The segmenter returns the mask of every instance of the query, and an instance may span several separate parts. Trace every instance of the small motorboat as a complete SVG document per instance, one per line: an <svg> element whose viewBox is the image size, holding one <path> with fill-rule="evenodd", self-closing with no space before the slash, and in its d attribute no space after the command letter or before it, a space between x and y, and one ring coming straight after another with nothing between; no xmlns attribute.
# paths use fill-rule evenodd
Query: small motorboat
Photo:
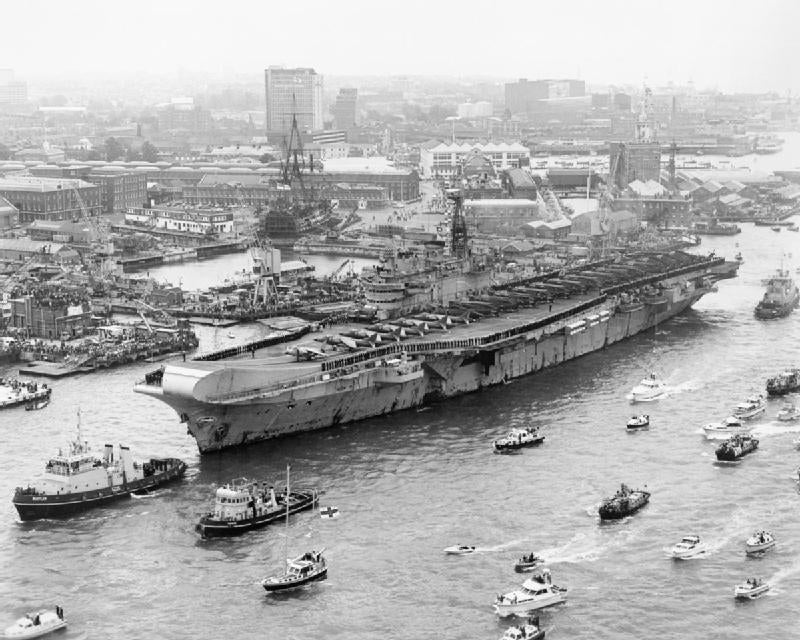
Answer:
<svg viewBox="0 0 800 640"><path fill-rule="evenodd" d="M735 256L734 257L735 260L741 264L744 262L743 257L741 253L742 252L737 252Z"/></svg>
<svg viewBox="0 0 800 640"><path fill-rule="evenodd" d="M775 546L776 541L773 535L769 532L762 530L755 533L749 538L745 542L746 554L751 555L762 553L767 550Z"/></svg>
<svg viewBox="0 0 800 640"><path fill-rule="evenodd" d="M742 420L745 420L753 418L758 415L765 412L766 408L766 404L763 395L749 397L745 402L737 404L733 412L733 416Z"/></svg>
<svg viewBox="0 0 800 640"><path fill-rule="evenodd" d="M50 401L50 397L47 397L36 400L30 402L25 405L25 410L30 411L39 410L44 408L49 405Z"/></svg>
<svg viewBox="0 0 800 640"><path fill-rule="evenodd" d="M526 447L540 444L544 441L545 436L540 434L538 428L514 428L505 436L494 441L493 446L494 451L500 453L517 450Z"/></svg>
<svg viewBox="0 0 800 640"><path fill-rule="evenodd" d="M64 618L63 610L59 605L53 609L44 609L37 612L29 613L24 617L20 618L11 626L6 628L3 637L6 638L22 639L37 638L67 626L67 622Z"/></svg>
<svg viewBox="0 0 800 640"><path fill-rule="evenodd" d="M530 578L524 582L520 589L504 594L498 594L493 605L497 614L502 617L513 615L527 615L532 611L562 603L566 601L566 589L558 587L552 584L549 570L545 569L541 575Z"/></svg>
<svg viewBox="0 0 800 640"><path fill-rule="evenodd" d="M664 394L666 388L663 382L657 379L656 373L651 373L649 376L641 380L639 384L634 387L628 397L631 403L640 402L647 402L656 400Z"/></svg>
<svg viewBox="0 0 800 640"><path fill-rule="evenodd" d="M754 599L764 594L770 589L770 585L761 579L753 578L746 581L747 582L735 586L734 591L734 597L737 599Z"/></svg>
<svg viewBox="0 0 800 640"><path fill-rule="evenodd" d="M800 418L800 411L795 404L787 403L781 407L777 413L776 418L780 421L787 422L796 420Z"/></svg>
<svg viewBox="0 0 800 640"><path fill-rule="evenodd" d="M650 423L649 415L645 414L632 416L628 421L627 426L628 429L638 429L645 428L649 427Z"/></svg>
<svg viewBox="0 0 800 640"><path fill-rule="evenodd" d="M671 550L671 557L675 559L691 559L702 555L706 553L708 549L706 544L701 542L699 536L693 535L685 536Z"/></svg>
<svg viewBox="0 0 800 640"><path fill-rule="evenodd" d="M545 632L540 625L538 616L529 617L525 624L517 626L512 626L507 629L500 640L543 640L545 637Z"/></svg>
<svg viewBox="0 0 800 640"><path fill-rule="evenodd" d="M782 228L780 225L775 225L770 227L772 231L779 232L783 229Z"/></svg>
<svg viewBox="0 0 800 640"><path fill-rule="evenodd" d="M451 555L465 555L470 554L476 551L476 546L459 545L455 545L445 548L444 551L445 553Z"/></svg>
<svg viewBox="0 0 800 640"><path fill-rule="evenodd" d="M235 339L235 335L231 332L228 332L227 335L228 338L231 339Z"/></svg>
<svg viewBox="0 0 800 640"><path fill-rule="evenodd" d="M523 556L516 561L514 568L516 573L522 573L534 570L535 568L544 563L544 559L533 553Z"/></svg>
<svg viewBox="0 0 800 640"><path fill-rule="evenodd" d="M708 437L721 436L728 437L732 435L746 433L750 431L750 427L744 425L740 419L734 416L729 416L721 423L708 423L702 427Z"/></svg>

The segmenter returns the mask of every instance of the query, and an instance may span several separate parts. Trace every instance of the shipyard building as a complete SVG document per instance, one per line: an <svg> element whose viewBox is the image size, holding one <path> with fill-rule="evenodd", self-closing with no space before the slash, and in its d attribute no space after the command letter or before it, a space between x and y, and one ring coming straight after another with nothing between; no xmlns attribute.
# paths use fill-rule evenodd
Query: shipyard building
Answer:
<svg viewBox="0 0 800 640"><path fill-rule="evenodd" d="M81 218L84 214L83 209L91 216L99 216L102 210L100 188L96 185L81 180L48 178L41 178L29 176L0 177L0 195L11 203L19 212L20 223L28 223L37 220L68 220Z"/></svg>

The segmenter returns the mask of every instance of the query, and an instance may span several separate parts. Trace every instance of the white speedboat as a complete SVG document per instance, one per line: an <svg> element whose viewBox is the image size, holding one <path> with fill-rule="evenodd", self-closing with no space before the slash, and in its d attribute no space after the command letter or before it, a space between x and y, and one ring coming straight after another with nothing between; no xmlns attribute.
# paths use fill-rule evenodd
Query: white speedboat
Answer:
<svg viewBox="0 0 800 640"><path fill-rule="evenodd" d="M747 582L735 586L734 591L734 597L737 599L754 599L764 594L770 589L770 585L761 579L753 578L746 581Z"/></svg>
<svg viewBox="0 0 800 640"><path fill-rule="evenodd" d="M707 552L707 545L701 542L699 536L693 535L685 536L671 550L671 557L675 559L691 559L702 555Z"/></svg>
<svg viewBox="0 0 800 640"><path fill-rule="evenodd" d="M736 405L733 412L733 416L740 419L745 420L753 418L760 414L765 412L766 408L764 397L759 395L748 398L747 400Z"/></svg>
<svg viewBox="0 0 800 640"><path fill-rule="evenodd" d="M445 553L451 555L465 555L470 554L476 551L476 546L459 545L455 545L445 548L444 551Z"/></svg>
<svg viewBox="0 0 800 640"><path fill-rule="evenodd" d="M747 554L757 554L765 551L775 546L776 541L773 535L769 532L762 530L755 533L749 538L746 541L745 545Z"/></svg>
<svg viewBox="0 0 800 640"><path fill-rule="evenodd" d="M645 414L633 416L627 421L627 429L634 429L649 428L650 422L649 415Z"/></svg>
<svg viewBox="0 0 800 640"><path fill-rule="evenodd" d="M19 619L11 626L6 628L4 634L4 638L24 639L37 638L67 626L67 623L63 616L63 610L60 606L53 609L47 609L27 614L26 616Z"/></svg>
<svg viewBox="0 0 800 640"><path fill-rule="evenodd" d="M526 621L526 623L516 626L512 626L507 629L500 640L543 640L545 636L545 632L540 625L538 616L533 616Z"/></svg>
<svg viewBox="0 0 800 640"><path fill-rule="evenodd" d="M800 418L800 411L795 404L787 403L781 407L777 413L776 418L780 421L787 422L794 421Z"/></svg>
<svg viewBox="0 0 800 640"><path fill-rule="evenodd" d="M649 376L641 380L639 384L634 387L628 397L631 402L647 402L656 400L664 394L666 388L663 382L657 379L656 373L651 373Z"/></svg>
<svg viewBox="0 0 800 640"><path fill-rule="evenodd" d="M750 427L744 425L740 419L734 416L730 416L720 423L709 423L703 426L704 431L708 437L720 436L727 437L733 435L746 433L750 431Z"/></svg>
<svg viewBox="0 0 800 640"><path fill-rule="evenodd" d="M533 577L525 581L520 589L497 596L494 603L495 612L502 617L513 615L524 616L533 611L565 602L566 598L566 589L558 587L552 584L549 570L545 569L540 576Z"/></svg>

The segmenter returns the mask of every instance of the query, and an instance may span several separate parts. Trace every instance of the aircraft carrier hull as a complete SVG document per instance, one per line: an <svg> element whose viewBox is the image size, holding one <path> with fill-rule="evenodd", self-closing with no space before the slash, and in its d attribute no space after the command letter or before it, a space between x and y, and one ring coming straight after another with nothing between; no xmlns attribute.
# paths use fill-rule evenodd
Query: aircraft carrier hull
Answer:
<svg viewBox="0 0 800 640"><path fill-rule="evenodd" d="M467 333L464 329L422 341L410 341L349 355L321 365L320 373L284 385L259 385L257 363L249 371L234 361L218 371L192 371L190 364L168 365L162 370L163 382L137 385L136 390L157 397L175 408L203 453L289 434L319 429L421 406L427 400L442 400L531 374L603 348L658 325L686 309L715 288L705 270L687 277L664 278L659 295L629 303L617 295L600 295L530 323L529 312L518 312L511 318L484 320L469 327L480 327ZM403 357L389 361L383 357L388 353Z"/></svg>

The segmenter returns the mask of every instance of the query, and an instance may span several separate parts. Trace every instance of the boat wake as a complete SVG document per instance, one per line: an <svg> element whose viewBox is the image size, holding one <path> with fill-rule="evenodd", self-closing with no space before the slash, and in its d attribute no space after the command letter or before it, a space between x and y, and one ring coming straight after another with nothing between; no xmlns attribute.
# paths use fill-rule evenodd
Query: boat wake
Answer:
<svg viewBox="0 0 800 640"><path fill-rule="evenodd" d="M766 580L771 586L771 591L767 594L775 595L781 593L780 588L781 583L787 579L799 573L800 573L800 561L795 561L794 563L779 570L775 574Z"/></svg>
<svg viewBox="0 0 800 640"><path fill-rule="evenodd" d="M763 437L775 436L800 433L800 424L790 424L783 422L776 421L756 425L751 432L755 435Z"/></svg>
<svg viewBox="0 0 800 640"><path fill-rule="evenodd" d="M542 549L538 553L547 563L556 564L560 563L571 564L597 561L605 554L614 549L624 546L630 542L636 534L630 530L621 530L611 536L605 535L598 530L592 534L586 533L577 534L564 545Z"/></svg>
<svg viewBox="0 0 800 640"><path fill-rule="evenodd" d="M519 539L489 547L476 547L475 552L493 552L502 551L511 548L515 548L528 542L524 539Z"/></svg>

